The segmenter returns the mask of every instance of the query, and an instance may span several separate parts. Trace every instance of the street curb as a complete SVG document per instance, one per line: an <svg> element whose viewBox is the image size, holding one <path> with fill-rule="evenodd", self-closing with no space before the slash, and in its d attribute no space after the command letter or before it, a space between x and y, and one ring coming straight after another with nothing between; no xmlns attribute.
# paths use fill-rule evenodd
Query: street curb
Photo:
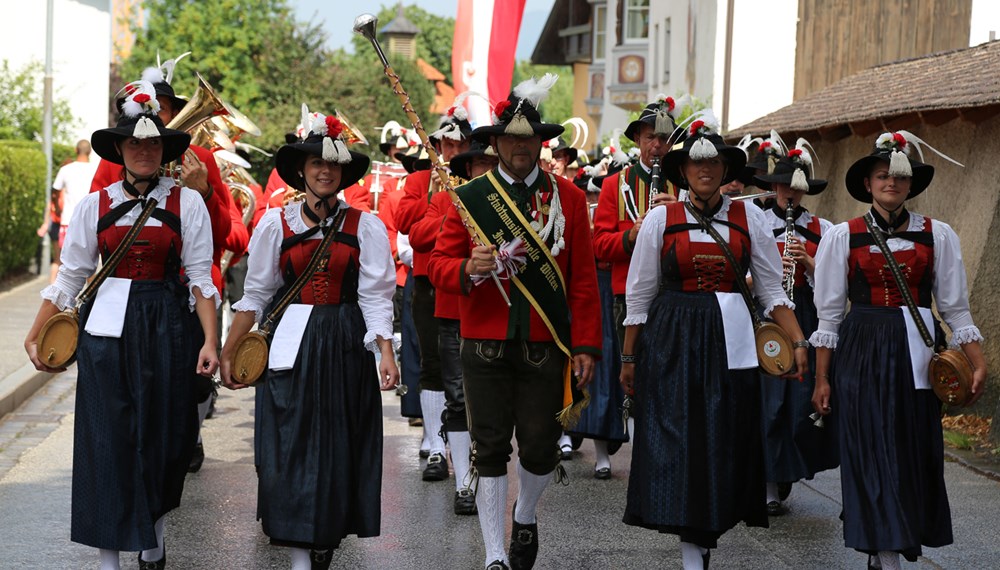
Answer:
<svg viewBox="0 0 1000 570"><path fill-rule="evenodd" d="M975 453L945 448L944 453L946 461L951 461L979 475L983 476L992 480L1000 482L1000 470L998 470L998 466L984 461L973 454Z"/></svg>
<svg viewBox="0 0 1000 570"><path fill-rule="evenodd" d="M56 375L36 370L33 365L29 363L6 377L0 380L0 419L13 411L42 387Z"/></svg>

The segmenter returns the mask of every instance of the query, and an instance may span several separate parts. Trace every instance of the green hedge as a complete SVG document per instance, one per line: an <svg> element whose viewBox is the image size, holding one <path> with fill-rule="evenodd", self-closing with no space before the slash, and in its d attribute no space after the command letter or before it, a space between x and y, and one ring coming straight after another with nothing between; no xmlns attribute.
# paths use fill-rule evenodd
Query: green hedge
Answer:
<svg viewBox="0 0 1000 570"><path fill-rule="evenodd" d="M37 143L22 144L18 142L0 141L0 227L0 278L12 270L28 267L35 255L38 242L36 231L43 219L45 199L45 174L46 160Z"/></svg>

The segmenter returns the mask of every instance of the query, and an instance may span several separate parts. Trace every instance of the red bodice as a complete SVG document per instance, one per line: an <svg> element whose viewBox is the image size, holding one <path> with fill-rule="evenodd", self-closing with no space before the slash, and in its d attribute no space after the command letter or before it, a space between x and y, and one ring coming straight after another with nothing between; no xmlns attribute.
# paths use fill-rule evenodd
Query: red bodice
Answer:
<svg viewBox="0 0 1000 570"><path fill-rule="evenodd" d="M731 202L728 212L729 246L740 266L738 271L734 270L719 246L714 242L691 242L688 231L692 229L701 231L699 225L687 222L685 205L679 202L666 205L667 210L661 259L662 286L666 289L691 292L733 292L739 290L735 279L745 279L749 263L751 247L745 205L739 202Z"/></svg>
<svg viewBox="0 0 1000 570"><path fill-rule="evenodd" d="M849 297L852 303L890 307L900 307L906 305L883 255L878 251L872 252L871 247L874 243L863 218L855 218L848 222L850 233L850 250L848 264ZM903 232L900 236L913 241L915 246L914 250L898 251L893 253L915 301L922 307L930 308L933 279L933 238L930 218L925 218L925 229L921 232Z"/></svg>
<svg viewBox="0 0 1000 570"><path fill-rule="evenodd" d="M346 213L342 228L333 239L328 255L300 293L299 303L314 305L329 305L357 301L358 279L360 268L360 247L357 235L361 211L352 207ZM303 239L286 248L283 245L280 257L280 265L283 269L285 285L290 286L307 267L312 256L322 240L318 239ZM294 233L282 216L283 231L285 240L295 237Z"/></svg>
<svg viewBox="0 0 1000 570"><path fill-rule="evenodd" d="M135 241L115 270L114 277L143 281L155 281L178 275L180 268L180 258L182 247L180 228L180 189L174 186L168 195L164 208L155 209L152 216L161 221L161 226L151 227L148 223L140 231ZM102 259L105 263L131 228L131 225L114 225L125 212L114 212L111 207L111 199L106 189L100 191L99 205L98 244Z"/></svg>

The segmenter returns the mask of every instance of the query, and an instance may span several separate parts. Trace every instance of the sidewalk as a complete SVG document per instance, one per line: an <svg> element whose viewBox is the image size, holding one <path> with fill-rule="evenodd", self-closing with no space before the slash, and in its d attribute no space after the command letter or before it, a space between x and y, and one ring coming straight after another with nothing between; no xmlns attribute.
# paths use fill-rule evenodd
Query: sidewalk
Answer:
<svg viewBox="0 0 1000 570"><path fill-rule="evenodd" d="M53 375L36 371L29 361L24 351L23 344L24 339L33 322L40 303L39 293L48 283L47 275L38 277L0 294L0 418L11 412L23 403L49 380Z"/></svg>

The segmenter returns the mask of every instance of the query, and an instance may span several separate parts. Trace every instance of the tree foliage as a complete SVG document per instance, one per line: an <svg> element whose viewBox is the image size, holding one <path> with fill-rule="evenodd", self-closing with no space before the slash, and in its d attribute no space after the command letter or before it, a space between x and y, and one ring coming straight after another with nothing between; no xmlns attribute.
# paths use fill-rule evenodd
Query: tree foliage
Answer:
<svg viewBox="0 0 1000 570"><path fill-rule="evenodd" d="M0 64L0 91L3 95L0 99L0 139L40 141L42 137L44 109L43 104L43 67L40 62L32 61L18 69L13 69L5 58ZM53 140L69 143L76 125L67 100L53 95Z"/></svg>
<svg viewBox="0 0 1000 570"><path fill-rule="evenodd" d="M546 73L554 73L560 77L551 90L549 95L541 105L539 111L544 121L552 123L560 123L573 116L573 78L571 66L535 65L526 60L516 63L512 80L512 86L532 77L539 78Z"/></svg>
<svg viewBox="0 0 1000 570"><path fill-rule="evenodd" d="M455 19L432 14L415 5L403 7L404 14L420 31L416 38L416 57L424 60L443 73L450 84L452 76L452 47L454 39ZM382 5L377 14L379 30L389 24L397 15L398 7L394 4L389 6ZM369 42L358 34L351 38L355 54L372 50ZM379 32L376 36L382 45L386 45L383 35Z"/></svg>

